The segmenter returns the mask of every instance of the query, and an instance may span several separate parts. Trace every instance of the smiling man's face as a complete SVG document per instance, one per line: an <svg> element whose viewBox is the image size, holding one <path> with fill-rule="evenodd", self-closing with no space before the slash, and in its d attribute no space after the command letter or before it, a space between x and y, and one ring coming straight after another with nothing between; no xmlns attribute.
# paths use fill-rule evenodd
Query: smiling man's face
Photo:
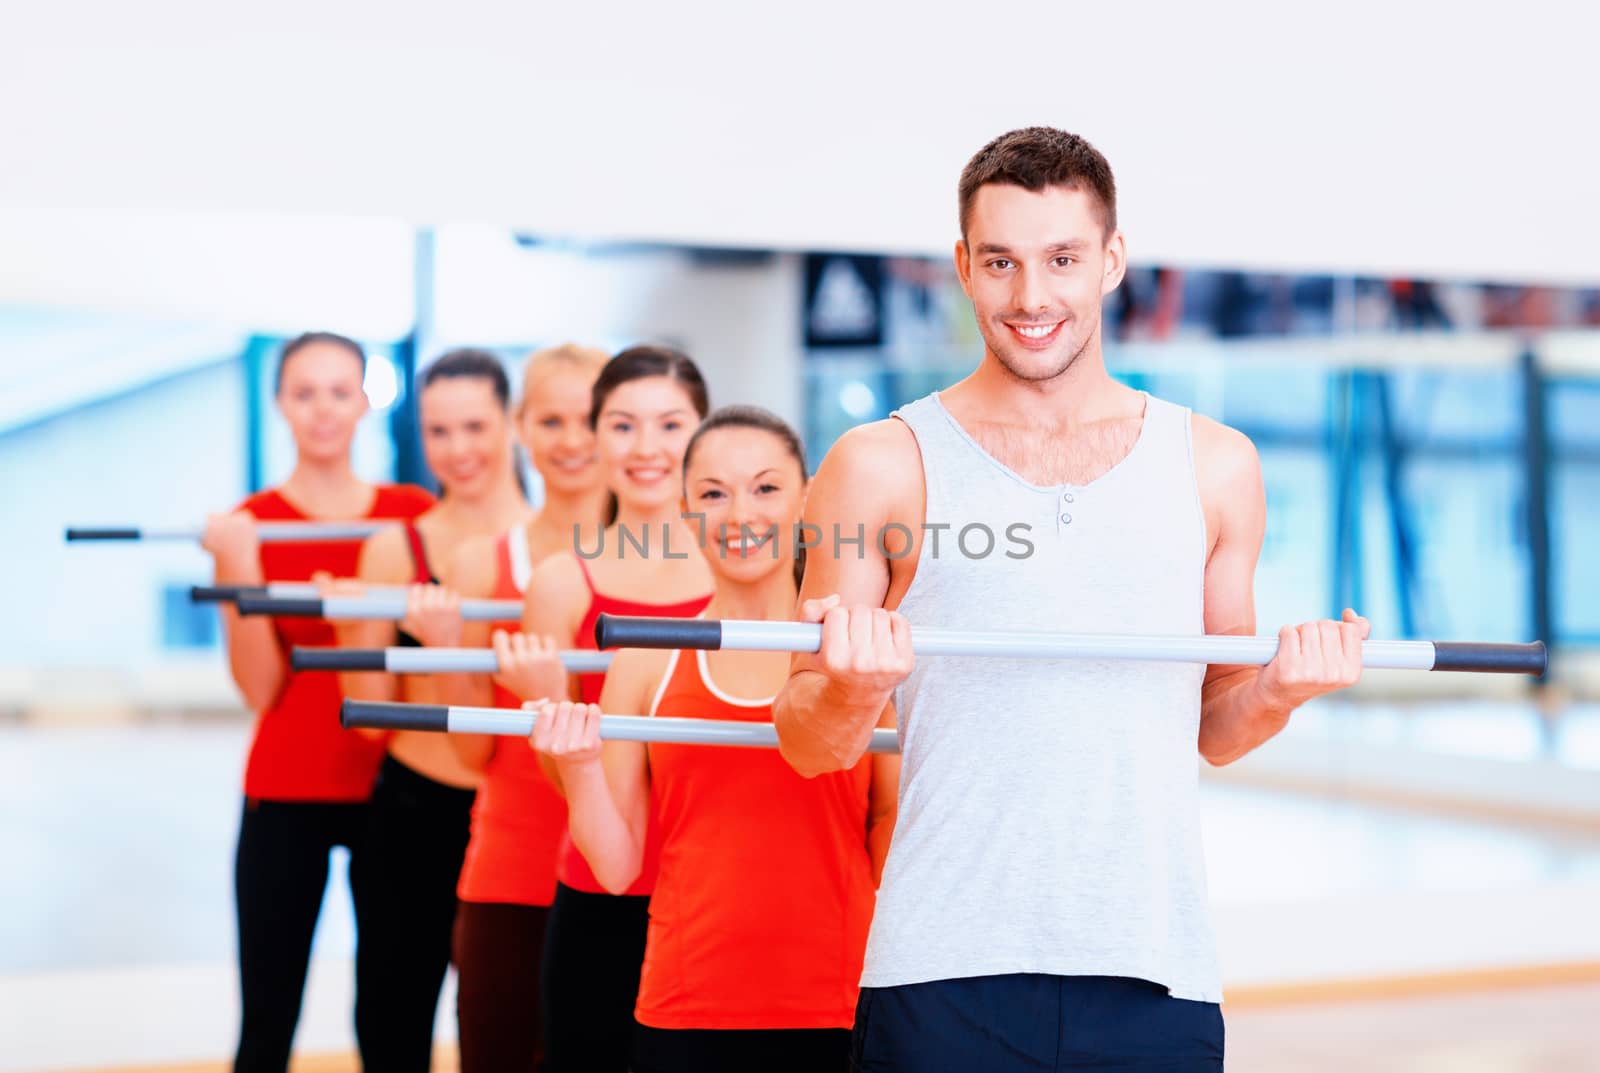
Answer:
<svg viewBox="0 0 1600 1073"><path fill-rule="evenodd" d="M988 350L1009 373L1023 381L1045 381L1062 375L1099 335L1102 298L1121 280L1121 237L1107 235L1094 195L1076 187L1050 186L1036 192L1008 183L989 183L978 189L972 203L964 240L956 246L956 265Z"/></svg>

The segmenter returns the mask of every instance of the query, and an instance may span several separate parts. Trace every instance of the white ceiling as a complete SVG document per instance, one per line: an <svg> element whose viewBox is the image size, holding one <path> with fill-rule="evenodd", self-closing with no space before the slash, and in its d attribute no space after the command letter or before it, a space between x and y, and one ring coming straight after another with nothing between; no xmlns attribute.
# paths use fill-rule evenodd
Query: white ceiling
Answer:
<svg viewBox="0 0 1600 1073"><path fill-rule="evenodd" d="M13 218L41 206L73 212L340 214L418 223L477 220L543 233L737 246L945 253L954 237L954 184L963 161L988 138L1010 127L1042 121L1082 132L1106 152L1120 178L1123 221L1136 262L1600 284L1594 65L1600 5L1542 0L1490 7L1354 0L1338 3L1076 4L1061 0L960 5L630 3L626 5L345 4L288 0L250 12L195 0L14 5L0 44L0 203ZM0 229L0 265L18 253ZM72 286L45 274L35 289Z"/></svg>

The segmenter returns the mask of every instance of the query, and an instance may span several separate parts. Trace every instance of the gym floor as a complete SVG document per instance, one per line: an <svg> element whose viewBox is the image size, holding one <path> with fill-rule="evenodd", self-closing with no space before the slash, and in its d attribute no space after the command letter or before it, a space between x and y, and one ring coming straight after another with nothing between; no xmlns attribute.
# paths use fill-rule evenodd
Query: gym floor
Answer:
<svg viewBox="0 0 1600 1073"><path fill-rule="evenodd" d="M1579 927L1600 901L1599 711L1576 708L1556 739L1540 736L1537 712L1435 705L1406 714L1383 708L1308 711L1256 767L1207 777L1203 804L1210 880L1228 999L1230 1071L1452 1070L1562 1071L1600 1068L1592 1042L1600 995L1600 929ZM196 717L116 726L0 725L0 840L12 865L0 877L0 1014L0 1071L133 1068L193 1071L223 1069L235 1023L231 864L247 726L236 718ZM1539 763L1554 763L1590 806L1565 822L1406 803L1404 807L1340 793L1287 789L1269 758L1326 749L1331 726L1339 727L1341 771L1361 766L1359 746L1428 745L1440 763L1523 739L1532 751L1520 767L1548 786ZM298 1046L306 1072L353 1069L348 1010L352 924L338 859L320 929ZM452 1068L453 989L440 1006L441 1069ZM70 1013L92 1010L92 1030Z"/></svg>

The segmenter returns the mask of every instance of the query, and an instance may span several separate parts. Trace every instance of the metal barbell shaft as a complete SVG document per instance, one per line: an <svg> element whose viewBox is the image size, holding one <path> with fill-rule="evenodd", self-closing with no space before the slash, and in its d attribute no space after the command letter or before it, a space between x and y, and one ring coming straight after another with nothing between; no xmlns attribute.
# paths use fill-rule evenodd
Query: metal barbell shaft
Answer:
<svg viewBox="0 0 1600 1073"><path fill-rule="evenodd" d="M496 673L499 669L494 650L489 648L432 648L396 647L368 649L293 647L290 657L291 669L297 671L383 672L401 674ZM603 673L610 667L612 654L583 650L560 652L562 666L570 673Z"/></svg>
<svg viewBox="0 0 1600 1073"><path fill-rule="evenodd" d="M257 522L255 526L258 541L264 543L343 541L362 540L385 528L400 524L394 520L351 522ZM64 538L69 542L90 541L184 541L197 542L202 539L205 527L200 525L179 526L113 527L67 527Z"/></svg>
<svg viewBox="0 0 1600 1073"><path fill-rule="evenodd" d="M240 595L236 602L240 614L319 618L331 621L377 620L400 621L406 615L406 595L402 592L391 593L359 596L332 596L317 598L288 598L265 596ZM523 606L520 600L469 600L460 603L462 618L467 621L521 621Z"/></svg>
<svg viewBox="0 0 1600 1073"><path fill-rule="evenodd" d="M344 700L341 704L341 724L346 728L488 734L526 737L531 734L537 718L533 712L511 709ZM600 721L600 736L604 740L774 748L779 744L774 724L704 719L602 714ZM899 752L895 729L882 728L874 730L868 752L888 753Z"/></svg>
<svg viewBox="0 0 1600 1073"><path fill-rule="evenodd" d="M912 628L913 647L918 656L984 656L998 658L1166 661L1230 665L1266 665L1276 656L1277 637L1223 635L1179 636L1092 635L947 630ZM594 632L600 649L631 648L817 652L822 641L820 624L781 621L644 618L600 614ZM1548 666L1544 642L1525 644L1370 640L1363 643L1363 667L1375 669L1441 670L1542 675Z"/></svg>
<svg viewBox="0 0 1600 1073"><path fill-rule="evenodd" d="M242 596L310 599L319 597L321 591L317 584L312 582L270 582L256 585L225 584L190 587L191 602L202 603L235 602ZM406 586L378 585L365 585L364 595L391 595L406 592Z"/></svg>

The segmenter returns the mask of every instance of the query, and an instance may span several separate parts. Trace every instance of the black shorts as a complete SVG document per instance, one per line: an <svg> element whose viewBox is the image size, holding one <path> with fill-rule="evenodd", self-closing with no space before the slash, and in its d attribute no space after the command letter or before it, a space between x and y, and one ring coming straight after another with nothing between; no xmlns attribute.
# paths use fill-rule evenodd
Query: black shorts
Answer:
<svg viewBox="0 0 1600 1073"><path fill-rule="evenodd" d="M635 1030L635 1054L631 1073L839 1073L846 1073L850 1038L848 1029L743 1029L737 1030L661 1029L640 1025Z"/></svg>
<svg viewBox="0 0 1600 1073"><path fill-rule="evenodd" d="M1053 1073L1066 1070L1128 1073L1222 1073L1225 1029L1218 1004L1174 998L1160 984L1119 977L1018 974L938 981L886 988L862 988L858 1002L849 1069L861 1073Z"/></svg>

